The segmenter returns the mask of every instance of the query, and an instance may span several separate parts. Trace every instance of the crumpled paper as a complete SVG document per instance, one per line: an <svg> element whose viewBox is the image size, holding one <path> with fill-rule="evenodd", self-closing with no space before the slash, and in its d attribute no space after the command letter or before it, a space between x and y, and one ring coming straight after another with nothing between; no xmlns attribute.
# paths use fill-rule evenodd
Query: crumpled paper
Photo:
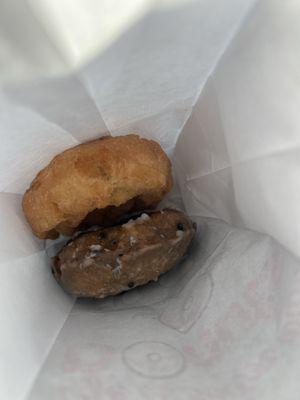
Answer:
<svg viewBox="0 0 300 400"><path fill-rule="evenodd" d="M3 276L1 284L0 397L6 399L171 399L224 400L247 399L298 400L300 390L297 375L299 369L300 293L299 260L299 133L299 31L298 24L300 8L297 2L272 0L182 1L163 1L163 7L154 2L140 18L102 51L74 72L55 41L60 36L47 34L32 1L22 6L22 24L12 12L19 7L1 2L1 41L4 45L0 94L0 192L1 223L0 259ZM168 201L187 211L198 224L198 234L187 259L157 282L102 301L77 300L65 294L52 278L43 242L33 238L21 212L22 194L36 173L57 153L80 142L105 134L125 134L134 131L159 141L172 158L177 186ZM5 68L8 54L24 61L21 68ZM29 27L28 35L22 35L22 27Z"/></svg>

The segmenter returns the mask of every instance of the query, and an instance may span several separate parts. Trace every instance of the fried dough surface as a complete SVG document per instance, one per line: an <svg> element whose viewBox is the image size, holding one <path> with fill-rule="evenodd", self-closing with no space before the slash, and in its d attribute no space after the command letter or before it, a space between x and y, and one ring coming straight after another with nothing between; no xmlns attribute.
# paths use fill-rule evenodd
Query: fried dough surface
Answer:
<svg viewBox="0 0 300 400"><path fill-rule="evenodd" d="M126 213L155 207L166 193L171 190L172 185L171 166L170 161L158 143L154 141L143 139L134 134L125 136L114 137L108 136L79 145L65 151L58 155L42 170L38 174L23 197L23 210L34 234L41 239L50 238L55 239L60 233L71 236L81 224L91 225L97 223L104 226L112 223Z"/></svg>

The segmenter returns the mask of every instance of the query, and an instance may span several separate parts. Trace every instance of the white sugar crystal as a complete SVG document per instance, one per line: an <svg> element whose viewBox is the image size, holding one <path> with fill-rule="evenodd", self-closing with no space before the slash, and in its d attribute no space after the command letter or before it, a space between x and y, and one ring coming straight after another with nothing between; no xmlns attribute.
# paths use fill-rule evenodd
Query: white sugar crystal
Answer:
<svg viewBox="0 0 300 400"><path fill-rule="evenodd" d="M136 219L135 220L131 219L126 223L122 225L124 226L122 227L129 228L130 228L136 224L139 224L150 219L149 215L145 213L142 213L142 215Z"/></svg>
<svg viewBox="0 0 300 400"><path fill-rule="evenodd" d="M184 235L184 232L181 230L177 230L176 233L176 240L175 238L172 242L173 245L179 242L183 239Z"/></svg>
<svg viewBox="0 0 300 400"><path fill-rule="evenodd" d="M117 257L116 261L116 265L112 272L114 276L116 276L120 274L121 272L122 267L122 263L119 257Z"/></svg>
<svg viewBox="0 0 300 400"><path fill-rule="evenodd" d="M177 230L176 232L176 236L181 240L183 238L184 234L185 233L181 230Z"/></svg>
<svg viewBox="0 0 300 400"><path fill-rule="evenodd" d="M137 219L139 220L146 221L144 220L149 220L150 218L148 214L144 213L142 213L142 215Z"/></svg>
<svg viewBox="0 0 300 400"><path fill-rule="evenodd" d="M98 244L94 244L92 245L88 248L92 251L101 251L102 247L102 246Z"/></svg>
<svg viewBox="0 0 300 400"><path fill-rule="evenodd" d="M137 220L130 219L127 223L123 224L123 227L127 229L128 229L135 225L136 221Z"/></svg>
<svg viewBox="0 0 300 400"><path fill-rule="evenodd" d="M136 238L135 238L132 236L131 235L129 239L130 243L130 246L132 246L137 242Z"/></svg>

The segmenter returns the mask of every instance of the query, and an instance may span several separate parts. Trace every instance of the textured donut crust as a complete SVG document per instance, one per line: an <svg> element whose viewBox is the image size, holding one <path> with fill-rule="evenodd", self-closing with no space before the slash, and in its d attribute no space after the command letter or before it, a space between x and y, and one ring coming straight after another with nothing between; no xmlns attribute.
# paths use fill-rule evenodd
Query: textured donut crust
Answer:
<svg viewBox="0 0 300 400"><path fill-rule="evenodd" d="M59 252L53 260L52 271L57 282L68 292L74 295L82 297L103 298L110 295L114 295L157 279L162 274L166 272L176 265L186 253L196 230L195 224L182 212L170 209L165 209L161 211L144 213L139 217L124 224L84 233L69 241Z"/></svg>
<svg viewBox="0 0 300 400"><path fill-rule="evenodd" d="M42 170L38 174L24 195L22 204L25 215L35 235L41 239L57 237L61 233L71 236L83 221L88 221L90 216L97 215L96 222L105 224L107 218L111 222L127 212L154 207L172 187L171 165L170 161L158 143L151 140L143 139L136 135L131 135L115 137L108 136L79 145L65 151L58 155Z"/></svg>

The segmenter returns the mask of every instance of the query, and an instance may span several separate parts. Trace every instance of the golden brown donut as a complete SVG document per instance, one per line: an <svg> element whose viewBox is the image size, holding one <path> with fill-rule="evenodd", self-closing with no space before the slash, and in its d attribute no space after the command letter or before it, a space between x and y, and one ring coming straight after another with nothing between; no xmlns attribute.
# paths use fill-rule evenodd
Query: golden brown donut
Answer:
<svg viewBox="0 0 300 400"><path fill-rule="evenodd" d="M157 280L160 275L176 265L186 252L195 232L196 227L184 213L175 210L167 209L166 210L147 213L142 213L139 217L124 224L81 234L64 246L54 259L53 266L53 274L60 285L69 293L82 297L88 297L101 298L128 290L153 280Z"/></svg>
<svg viewBox="0 0 300 400"><path fill-rule="evenodd" d="M108 136L79 145L65 151L58 155L42 170L38 174L23 197L23 209L26 217L35 235L40 238L56 238L60 233L71 236L79 225L89 225L97 223L105 226L111 224L122 215L128 212L155 207L162 198L172 187L171 165L168 158L157 142L151 140L143 139L136 135L131 135L115 137Z"/></svg>

